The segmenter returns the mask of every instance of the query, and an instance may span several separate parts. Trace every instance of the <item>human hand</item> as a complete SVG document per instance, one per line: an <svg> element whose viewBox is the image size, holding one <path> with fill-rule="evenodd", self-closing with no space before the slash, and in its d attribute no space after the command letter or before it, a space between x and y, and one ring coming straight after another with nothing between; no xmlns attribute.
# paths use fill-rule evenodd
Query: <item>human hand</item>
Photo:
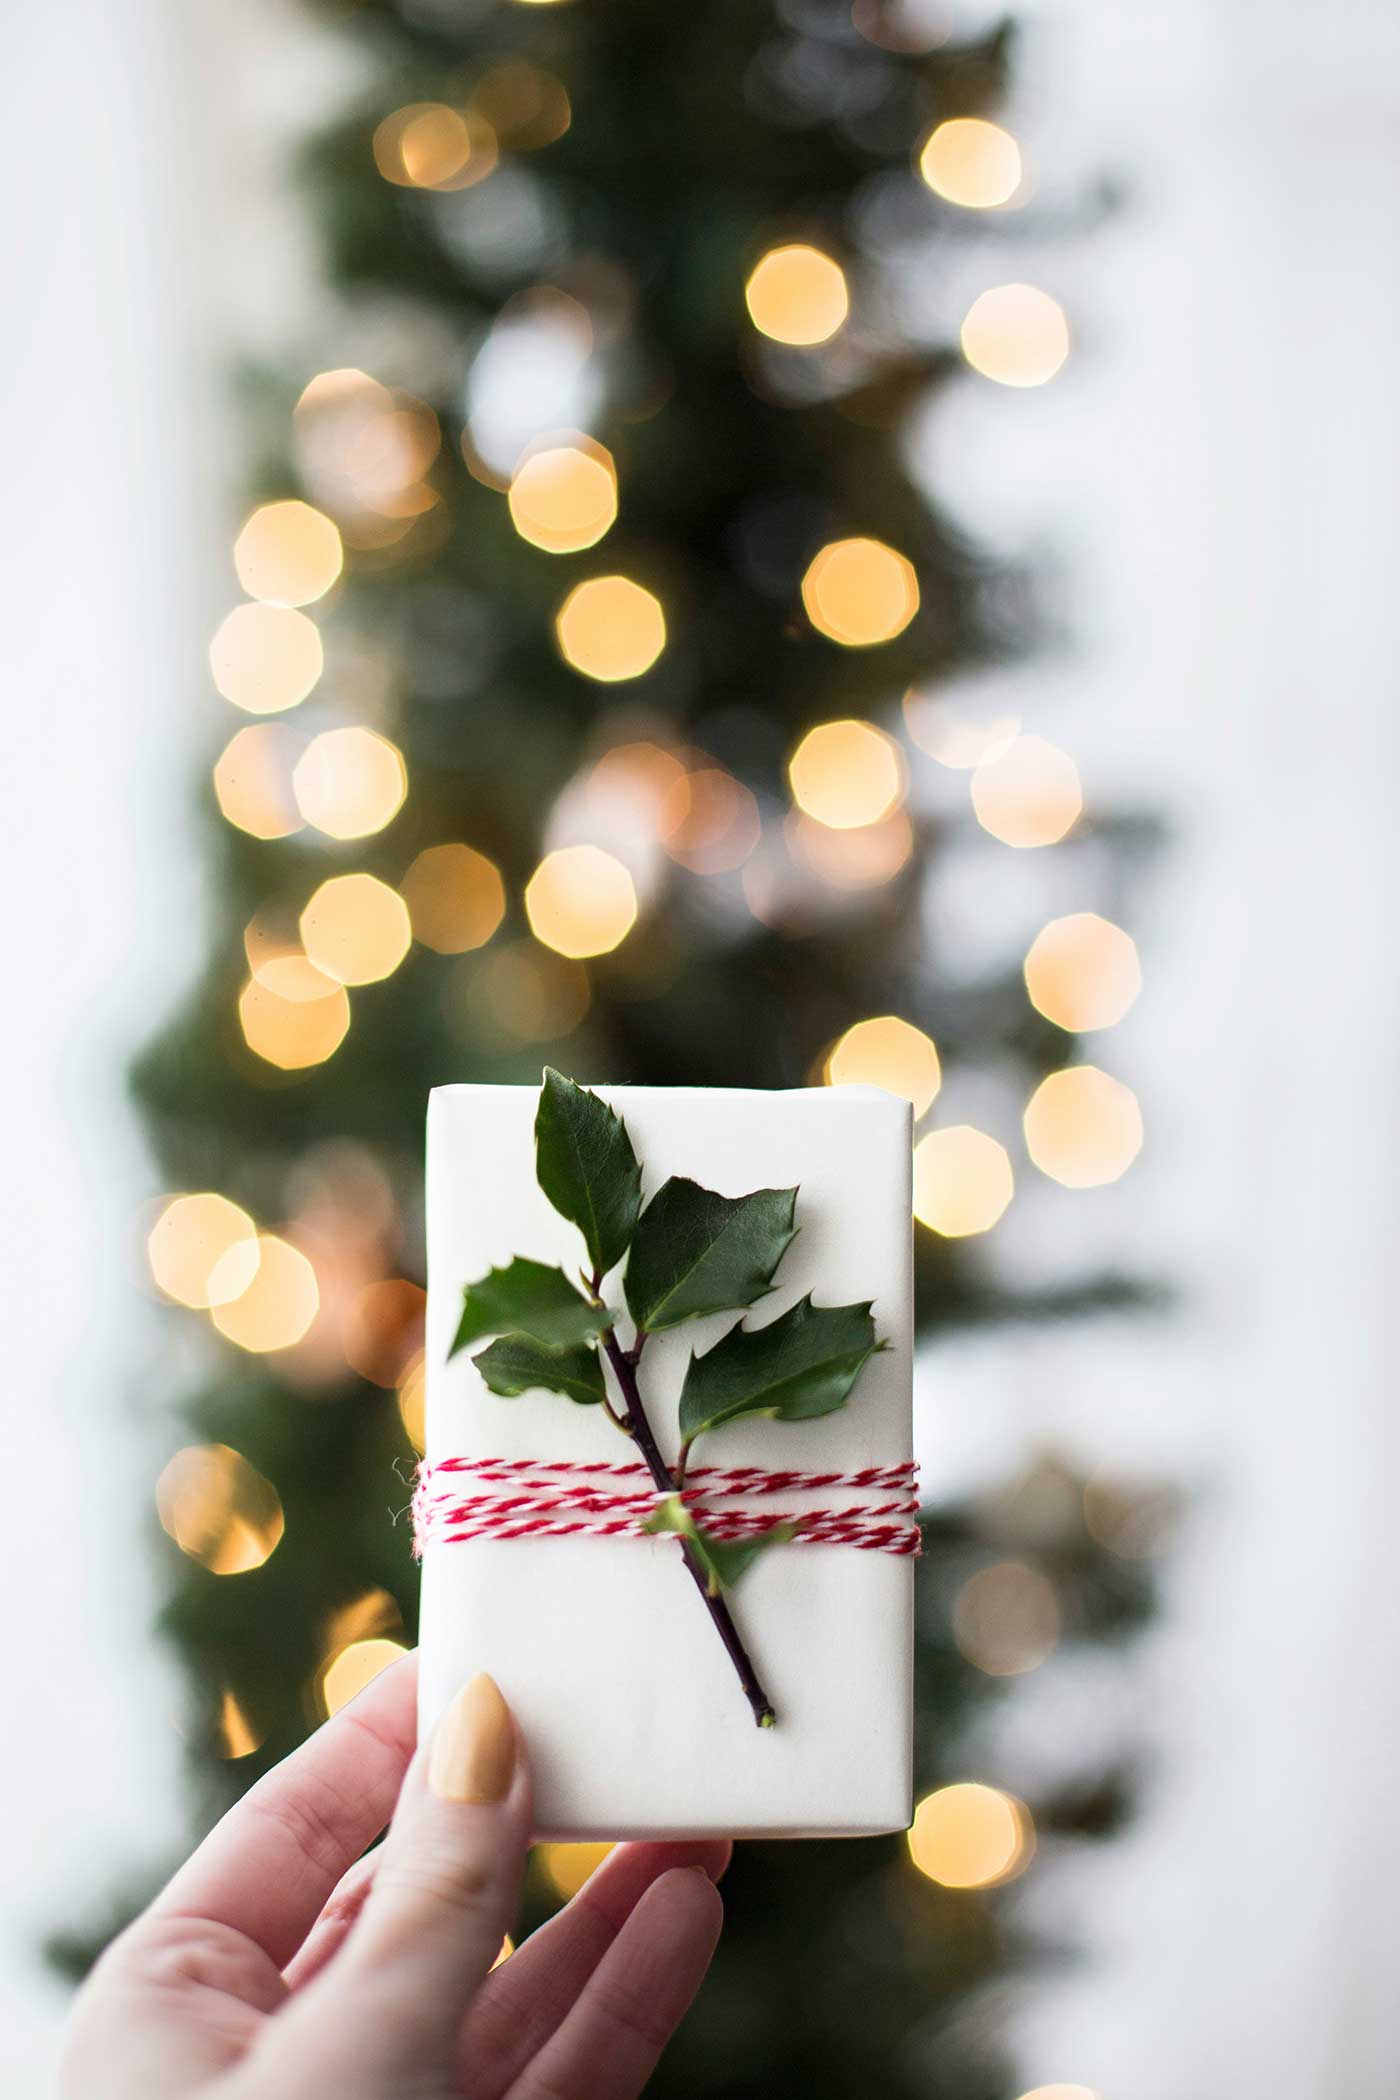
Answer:
<svg viewBox="0 0 1400 2100"><path fill-rule="evenodd" d="M488 1677L463 1688L426 1751L414 1756L416 1660L396 1664L233 1807L156 1901L105 1953L77 2000L63 2071L63 2100L461 2100L635 2100L702 1980L718 1936L723 1909L714 1885L730 1853L723 1842L620 1845L572 1901L493 1972L492 1965L515 1915L530 1829L529 1779L522 1745L501 1695ZM360 1857L392 1817L385 1846Z"/></svg>

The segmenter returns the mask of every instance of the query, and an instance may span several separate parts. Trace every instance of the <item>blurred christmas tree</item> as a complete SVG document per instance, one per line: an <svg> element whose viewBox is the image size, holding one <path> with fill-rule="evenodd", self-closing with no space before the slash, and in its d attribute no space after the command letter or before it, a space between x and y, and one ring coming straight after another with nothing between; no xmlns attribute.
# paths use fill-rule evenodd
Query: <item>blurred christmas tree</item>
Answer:
<svg viewBox="0 0 1400 2100"><path fill-rule="evenodd" d="M207 815L217 917L205 981L140 1062L136 1085L166 1187L150 1257L166 1296L209 1313L209 1377L159 1491L174 1593L165 1620L196 1688L196 1766L212 1812L413 1636L415 1582L405 1530L388 1522L421 1409L420 1133L428 1087L452 1079L535 1081L546 1058L584 1080L772 1086L872 1078L916 1102L919 1307L925 1330L1010 1313L1074 1311L1132 1295L1110 1275L1029 1294L1003 1280L991 1231L1013 1196L1012 1144L941 1111L941 1080L990 1073L1020 1110L1034 1168L1072 1186L1114 1178L1140 1140L1133 1096L1093 1065L1066 1066L1070 1032L1116 1020L1137 989L1132 941L1088 908L1122 874L1123 828L1087 821L1072 761L1006 715L994 668L1026 656L1042 623L1026 577L980 555L927 498L910 464L915 415L955 413L959 387L1048 381L1069 347L1063 313L1045 293L989 275L955 342L925 296L968 235L1009 221L1023 193L1018 145L994 120L1006 87L1009 33L950 44L913 0L714 0L678 10L647 0L336 0L324 10L363 45L369 91L307 154L337 307L300 371L250 377L253 472L234 561L245 596L213 640L214 685L250 718L217 758ZM1057 1644L1106 1643L1146 1610L1141 1511L1046 1464L993 1504L938 1516L921 1571L920 1820L913 1843L744 1847L729 1884L730 1929L711 1985L655 2084L658 2093L989 2098L1006 2090L995 2044L970 2006L1007 1972L1010 1882L1047 1832L1106 1829L1121 1793L1114 1771L1021 1802L962 1782L998 1695ZM949 855L1054 847L1079 907L990 969L962 970L944 906ZM537 1867L527 1926L580 1868L556 1847Z"/></svg>

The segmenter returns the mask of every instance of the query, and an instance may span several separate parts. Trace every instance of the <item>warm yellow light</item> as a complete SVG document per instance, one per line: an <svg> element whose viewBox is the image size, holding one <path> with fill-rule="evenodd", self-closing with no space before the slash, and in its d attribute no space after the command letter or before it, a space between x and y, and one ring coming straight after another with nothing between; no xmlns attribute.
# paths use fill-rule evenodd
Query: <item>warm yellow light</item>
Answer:
<svg viewBox="0 0 1400 2100"><path fill-rule="evenodd" d="M254 837L265 840L288 836L302 827L291 791L291 775L300 747L299 741L284 725L268 723L247 726L235 733L214 767L213 786L224 819Z"/></svg>
<svg viewBox="0 0 1400 2100"><path fill-rule="evenodd" d="M384 179L399 186L454 191L473 186L491 173L498 159L496 133L480 112L465 113L439 102L419 102L395 110L377 125L371 145L376 166Z"/></svg>
<svg viewBox="0 0 1400 2100"><path fill-rule="evenodd" d="M981 1570L962 1585L954 1601L952 1619L955 1643L964 1657L990 1676L1021 1675L1039 1666L1054 1649L1060 1637L1061 1617L1057 1594L1052 1583L1038 1571L1018 1562L1001 1562Z"/></svg>
<svg viewBox="0 0 1400 2100"><path fill-rule="evenodd" d="M1015 715L970 714L935 694L915 686L906 691L903 708L906 725L915 745L949 769L971 771L983 763L1001 755L1017 737L1022 723Z"/></svg>
<svg viewBox="0 0 1400 2100"><path fill-rule="evenodd" d="M398 1386L411 1365L422 1361L425 1295L421 1287L404 1278L394 1276L368 1285L356 1294L343 1321L341 1341L346 1361L361 1377L387 1390Z"/></svg>
<svg viewBox="0 0 1400 2100"><path fill-rule="evenodd" d="M621 862L600 848L587 844L561 848L544 856L525 889L525 910L536 939L565 957L577 959L610 952L627 936L637 918L637 899L631 875Z"/></svg>
<svg viewBox="0 0 1400 2100"><path fill-rule="evenodd" d="M515 151L536 150L554 142L568 130L572 114L568 93L556 75L521 59L509 59L494 67L478 81L471 94L471 112L484 118L494 130L503 146Z"/></svg>
<svg viewBox="0 0 1400 2100"><path fill-rule="evenodd" d="M721 766L703 765L691 772L678 768L660 794L656 806L657 830L666 853L679 864L699 874L721 874L741 867L760 841L762 827L757 802L750 789Z"/></svg>
<svg viewBox="0 0 1400 2100"><path fill-rule="evenodd" d="M824 1078L830 1085L861 1084L881 1087L912 1102L916 1117L925 1113L941 1086L941 1067L935 1043L922 1031L897 1016L883 1016L860 1021L846 1031L828 1054Z"/></svg>
<svg viewBox="0 0 1400 2100"><path fill-rule="evenodd" d="M783 344L804 347L826 342L841 328L849 314L849 294L844 270L832 257L807 244L789 244L768 251L755 266L746 284L745 297L750 316L761 333Z"/></svg>
<svg viewBox="0 0 1400 2100"><path fill-rule="evenodd" d="M979 822L992 836L1015 848L1034 848L1054 844L1066 835L1081 814L1084 799L1076 766L1066 753L1038 736L1018 736L998 754L984 760L974 772L971 784L971 801Z"/></svg>
<svg viewBox="0 0 1400 2100"><path fill-rule="evenodd" d="M537 1856L549 1881L558 1895L566 1899L574 1896L614 1847L609 1842L581 1842L577 1843L549 1843L539 1846Z"/></svg>
<svg viewBox="0 0 1400 2100"><path fill-rule="evenodd" d="M522 538L550 553L565 554L592 546L604 536L616 519L618 506L616 472L611 452L588 437L574 436L565 444L549 444L529 454L517 467L509 488L508 503L512 521Z"/></svg>
<svg viewBox="0 0 1400 2100"><path fill-rule="evenodd" d="M320 599L336 583L343 566L343 549L339 531L331 519L304 501L288 500L261 506L251 514L235 541L234 560L240 583L251 599L284 607L299 607Z"/></svg>
<svg viewBox="0 0 1400 2100"><path fill-rule="evenodd" d="M351 1643L339 1651L326 1666L321 1679L321 1696L328 1715L333 1715L350 1702L385 1669L409 1651L402 1643L388 1638L378 1637Z"/></svg>
<svg viewBox="0 0 1400 2100"><path fill-rule="evenodd" d="M300 917L300 935L309 960L334 981L348 985L361 985L386 979L402 962L412 942L408 909L397 891L369 873L360 872L329 878L316 889Z"/></svg>
<svg viewBox="0 0 1400 2100"><path fill-rule="evenodd" d="M268 1063L288 1071L323 1063L338 1048L350 1025L350 1006L344 987L320 972L306 958L289 954L262 964L239 996L239 1015L242 1032L250 1048Z"/></svg>
<svg viewBox="0 0 1400 2100"><path fill-rule="evenodd" d="M491 1034L519 1043L549 1042L567 1036L584 1020L591 1002L591 987L587 970L581 962L569 960L527 937L496 948L485 960L471 990L471 1018L477 1029L484 1023Z"/></svg>
<svg viewBox="0 0 1400 2100"><path fill-rule="evenodd" d="M218 1755L225 1760L235 1761L254 1753L262 1746L265 1736L264 1732L255 1728L241 1705L230 1690L225 1689L222 1696L218 1729Z"/></svg>
<svg viewBox="0 0 1400 2100"><path fill-rule="evenodd" d="M1020 2100L1100 2100L1100 2096L1091 2088L1078 2083L1057 2083L1036 2088L1020 2096Z"/></svg>
<svg viewBox="0 0 1400 2100"><path fill-rule="evenodd" d="M259 1253L255 1224L246 1211L215 1192L177 1196L162 1209L147 1238L147 1251L154 1281L166 1296L198 1310L237 1296L251 1283L258 1267Z"/></svg>
<svg viewBox="0 0 1400 2100"><path fill-rule="evenodd" d="M250 1353L262 1354L294 1346L305 1335L319 1310L319 1292L314 1268L305 1255L275 1234L259 1236L259 1264L252 1282L238 1298L211 1308L211 1320L225 1337Z"/></svg>
<svg viewBox="0 0 1400 2100"><path fill-rule="evenodd" d="M1034 1849L1034 1831L1028 1810L1013 1797L993 1787L975 1783L960 1783L943 1787L919 1803L907 1840L912 1861L919 1871L946 1888L974 1888L992 1886L1014 1877L1028 1865Z"/></svg>
<svg viewBox="0 0 1400 2100"><path fill-rule="evenodd" d="M996 1224L1012 1199L1014 1183L1010 1159L1004 1147L990 1136L967 1124L949 1126L929 1133L915 1147L913 1165L913 1210L918 1221L945 1237L963 1237L987 1231Z"/></svg>
<svg viewBox="0 0 1400 2100"><path fill-rule="evenodd" d="M397 1393L397 1401L405 1432L416 1450L422 1455L425 1448L426 1367L424 1356L420 1353L404 1367Z"/></svg>
<svg viewBox="0 0 1400 2100"><path fill-rule="evenodd" d="M805 733L788 761L788 777L794 800L808 815L835 830L855 829L879 822L904 798L906 779L903 757L896 742L873 724L854 718L824 723Z"/></svg>
<svg viewBox="0 0 1400 2100"><path fill-rule="evenodd" d="M1023 171L1020 150L1014 137L997 124L978 118L956 118L937 124L926 140L919 157L919 172L930 189L952 203L971 208L991 208L1008 203L1020 185Z"/></svg>
<svg viewBox="0 0 1400 2100"><path fill-rule="evenodd" d="M278 1492L240 1453L221 1443L182 1448L167 1462L156 1485L156 1506L161 1525L182 1551L217 1575L233 1575L257 1569L269 1558L283 1535L284 1517Z"/></svg>
<svg viewBox="0 0 1400 2100"><path fill-rule="evenodd" d="M661 603L652 592L621 574L590 578L576 586L563 601L554 623L560 653L573 668L600 682L616 682L641 676L655 663L666 643L666 623Z"/></svg>
<svg viewBox="0 0 1400 2100"><path fill-rule="evenodd" d="M888 882L907 864L913 849L913 830L906 812L900 807L878 822L842 830L831 827L795 810L789 814L786 831L792 856L837 890L858 890Z"/></svg>
<svg viewBox="0 0 1400 2100"><path fill-rule="evenodd" d="M1025 958L1024 973L1028 994L1034 1007L1057 1026L1076 1033L1105 1028L1119 1022L1134 1003L1142 986L1137 946L1125 931L1094 913L1080 913L1053 920L1037 936Z"/></svg>
<svg viewBox="0 0 1400 2100"><path fill-rule="evenodd" d="M989 289L976 299L962 322L960 337L964 358L977 372L999 383L1021 389L1045 384L1060 370L1068 355L1070 344L1067 320L1059 304L1046 293L1030 285L1015 283Z"/></svg>
<svg viewBox="0 0 1400 2100"><path fill-rule="evenodd" d="M250 714L280 713L299 704L312 692L322 673L325 658L318 628L304 613L280 606L251 603L236 607L220 625L210 645L209 656L214 683L221 696Z"/></svg>
<svg viewBox="0 0 1400 2100"><path fill-rule="evenodd" d="M908 626L920 606L920 592L915 569L903 554L873 537L856 537L826 544L813 559L802 579L801 594L811 624L830 639L846 647L878 645L894 638Z"/></svg>
<svg viewBox="0 0 1400 2100"><path fill-rule="evenodd" d="M439 953L460 954L483 946L497 930L505 913L505 892L500 872L492 861L466 844L450 843L424 849L413 861L400 887L410 915L414 938Z"/></svg>
<svg viewBox="0 0 1400 2100"><path fill-rule="evenodd" d="M1084 1064L1053 1073L1040 1083L1029 1102L1023 1119L1027 1148L1034 1163L1048 1176L1068 1187L1085 1188L1107 1184L1119 1179L1138 1155L1144 1138L1140 1107L1133 1091L1094 1065Z"/></svg>
<svg viewBox="0 0 1400 2100"><path fill-rule="evenodd" d="M407 794L407 775L402 753L386 738L362 726L326 731L312 739L295 768L292 783L297 804L307 822L330 837L345 839L367 836L383 829L397 813Z"/></svg>
<svg viewBox="0 0 1400 2100"><path fill-rule="evenodd" d="M515 1951L515 1942L510 1935L505 1934L497 1954L492 1964L492 1970L498 1967L510 1957Z"/></svg>

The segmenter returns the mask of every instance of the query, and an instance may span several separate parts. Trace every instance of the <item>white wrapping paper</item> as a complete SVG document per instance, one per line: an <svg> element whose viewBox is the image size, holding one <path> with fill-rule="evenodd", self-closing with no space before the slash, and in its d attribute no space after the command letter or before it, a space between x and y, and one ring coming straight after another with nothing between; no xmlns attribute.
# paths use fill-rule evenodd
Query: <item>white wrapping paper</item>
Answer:
<svg viewBox="0 0 1400 2100"><path fill-rule="evenodd" d="M733 1614L778 1713L777 1727L758 1730L674 1540L577 1538L438 1543L423 1558L420 1725L429 1731L461 1683L481 1669L495 1676L521 1723L532 1761L540 1837L578 1839L725 1834L740 1836L865 1835L905 1827L911 1815L912 1560L844 1545L793 1544L769 1550L729 1594ZM911 1303L910 1106L874 1088L750 1091L603 1086L595 1090L624 1117L643 1168L645 1199L672 1173L731 1195L798 1184L798 1236L779 1267L777 1288L745 1317L762 1326L810 1289L819 1305L873 1299L877 1332L891 1347L868 1360L843 1411L808 1422L738 1421L701 1440L694 1463L822 1470L898 1464L911 1458ZM434 1090L428 1116L427 1460L459 1455L615 1461L636 1455L600 1409L541 1392L510 1400L489 1393L465 1353L447 1362L465 1284L519 1253L578 1272L584 1259L580 1234L554 1211L535 1182L533 1128L538 1088L455 1085ZM675 1458L677 1395L690 1349L707 1350L741 1315L724 1313L651 1338L641 1365L642 1394L666 1459ZM616 1276L605 1295L622 1305Z"/></svg>

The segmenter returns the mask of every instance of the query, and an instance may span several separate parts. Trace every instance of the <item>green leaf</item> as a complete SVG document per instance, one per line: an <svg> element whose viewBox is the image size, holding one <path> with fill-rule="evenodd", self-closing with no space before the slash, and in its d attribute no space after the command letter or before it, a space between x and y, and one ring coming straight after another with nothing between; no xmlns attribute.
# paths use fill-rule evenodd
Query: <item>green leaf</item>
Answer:
<svg viewBox="0 0 1400 2100"><path fill-rule="evenodd" d="M547 1349L563 1350L589 1341L611 1324L608 1309L583 1297L560 1269L517 1256L504 1268L492 1269L485 1277L465 1288L462 1316L448 1359L473 1342L492 1333L518 1333Z"/></svg>
<svg viewBox="0 0 1400 2100"><path fill-rule="evenodd" d="M796 1189L767 1189L730 1199L682 1177L666 1180L640 1216L632 1246L625 1283L628 1307L639 1329L658 1332L700 1315L749 1307L771 1288L774 1273L795 1235Z"/></svg>
<svg viewBox="0 0 1400 2100"><path fill-rule="evenodd" d="M641 1170L623 1120L600 1099L551 1068L546 1068L535 1123L537 1180L553 1207L582 1230L592 1267L600 1278L616 1266L629 1247L640 1209Z"/></svg>
<svg viewBox="0 0 1400 2100"><path fill-rule="evenodd" d="M843 1407L863 1365L878 1346L869 1303L816 1308L808 1295L769 1325L756 1331L737 1324L706 1355L690 1357L679 1403L679 1426L686 1443L719 1424L752 1413L794 1421L823 1415Z"/></svg>
<svg viewBox="0 0 1400 2100"><path fill-rule="evenodd" d="M721 1589L733 1587L759 1556L771 1546L787 1542L796 1534L796 1525L787 1522L779 1523L749 1538L730 1541L722 1540L701 1529L680 1497L672 1496L661 1502L642 1526L643 1530L655 1534L673 1533L688 1540L706 1570L711 1595L717 1595Z"/></svg>
<svg viewBox="0 0 1400 2100"><path fill-rule="evenodd" d="M596 1350L585 1346L562 1350L550 1350L518 1333L499 1338L472 1359L490 1391L508 1398L541 1389L560 1393L580 1404L596 1404L604 1401L605 1389L602 1365Z"/></svg>

